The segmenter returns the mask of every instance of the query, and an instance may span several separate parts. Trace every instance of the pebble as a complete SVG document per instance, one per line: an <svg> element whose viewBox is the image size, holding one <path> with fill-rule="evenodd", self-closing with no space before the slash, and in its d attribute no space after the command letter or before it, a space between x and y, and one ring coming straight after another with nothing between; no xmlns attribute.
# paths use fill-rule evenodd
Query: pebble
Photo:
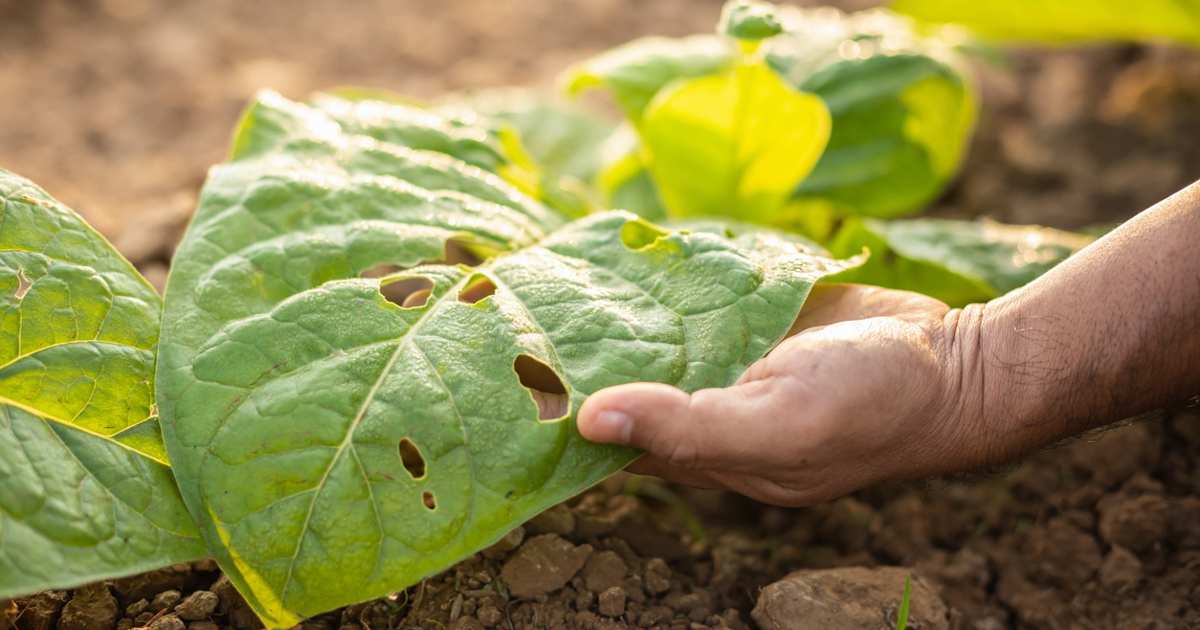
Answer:
<svg viewBox="0 0 1200 630"><path fill-rule="evenodd" d="M502 538L482 552L485 557L495 559L504 557L512 551L520 546L525 537L525 531L524 527L518 526L506 534Z"/></svg>
<svg viewBox="0 0 1200 630"><path fill-rule="evenodd" d="M1141 579L1143 570L1142 564L1135 554L1119 546L1114 546L1105 558L1099 572L1100 584L1116 593L1121 593L1133 589Z"/></svg>
<svg viewBox="0 0 1200 630"><path fill-rule="evenodd" d="M644 573L644 581L646 590L652 594L658 594L666 592L670 589L671 570L664 560L660 558L653 558L646 562Z"/></svg>
<svg viewBox="0 0 1200 630"><path fill-rule="evenodd" d="M1112 545L1122 546L1136 553L1148 550L1157 544L1166 536L1168 529L1168 506L1165 499L1158 495L1145 495L1132 497L1120 495L1111 495L1099 504L1100 514L1099 531L1104 540Z"/></svg>
<svg viewBox="0 0 1200 630"><path fill-rule="evenodd" d="M149 601L143 598L130 604L125 611L127 617L134 618L141 614L149 609Z"/></svg>
<svg viewBox="0 0 1200 630"><path fill-rule="evenodd" d="M168 590L159 593L151 600L150 609L156 612L172 608L179 603L182 598L180 591L176 590Z"/></svg>
<svg viewBox="0 0 1200 630"><path fill-rule="evenodd" d="M592 555L588 560L583 569L582 574L586 588L595 593L599 593L622 584L626 575L627 569L626 564L618 554L612 551L602 551Z"/></svg>
<svg viewBox="0 0 1200 630"><path fill-rule="evenodd" d="M150 630L185 630L185 623L177 616L173 614L168 614L151 621L146 627Z"/></svg>
<svg viewBox="0 0 1200 630"><path fill-rule="evenodd" d="M107 629L113 627L120 615L118 604L106 585L101 583L87 585L75 590L72 598L63 608L58 626L59 630L93 630L99 628Z"/></svg>
<svg viewBox="0 0 1200 630"><path fill-rule="evenodd" d="M589 545L576 546L555 534L543 534L529 539L507 560L501 571L501 577L512 595L524 598L531 598L557 591L567 584L583 566L594 549Z"/></svg>
<svg viewBox="0 0 1200 630"><path fill-rule="evenodd" d="M62 591L46 591L26 598L19 614L22 630L52 630L67 600L67 594Z"/></svg>
<svg viewBox="0 0 1200 630"><path fill-rule="evenodd" d="M912 573L909 569L894 567L870 568L851 567L845 568L797 572L763 588L751 615L762 630L856 630L862 628L893 627L895 611L901 599L905 581ZM926 630L950 630L949 610L932 586L919 577L913 577L910 604L910 627Z"/></svg>
<svg viewBox="0 0 1200 630"><path fill-rule="evenodd" d="M601 592L598 597L598 612L602 615L610 617L617 617L625 613L626 595L624 590L618 586L613 586Z"/></svg>
<svg viewBox="0 0 1200 630"><path fill-rule="evenodd" d="M216 594L206 590L200 590L192 593L176 606L175 611L181 619L189 621L197 621L206 619L212 615L219 603L219 599Z"/></svg>
<svg viewBox="0 0 1200 630"><path fill-rule="evenodd" d="M574 515L565 504L558 504L545 511L530 521L527 525L532 532L537 534L544 533L552 533L567 536L574 532L576 520Z"/></svg>
<svg viewBox="0 0 1200 630"><path fill-rule="evenodd" d="M478 613L477 618L485 627L489 628L498 626L503 619L503 614L497 606L487 604L480 607Z"/></svg>

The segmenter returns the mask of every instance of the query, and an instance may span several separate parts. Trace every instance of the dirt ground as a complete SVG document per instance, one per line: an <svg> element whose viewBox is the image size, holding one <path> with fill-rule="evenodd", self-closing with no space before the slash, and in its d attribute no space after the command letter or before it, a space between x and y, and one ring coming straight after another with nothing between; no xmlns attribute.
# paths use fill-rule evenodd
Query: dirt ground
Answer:
<svg viewBox="0 0 1200 630"><path fill-rule="evenodd" d="M892 627L904 575L916 576L915 627L990 630L1006 628L1200 628L1200 412L1174 409L1040 454L1007 470L961 479L875 488L824 506L790 511L758 505L732 495L666 487L653 480L621 477L534 520L491 549L401 594L312 619L305 628L360 630L403 628L777 628ZM0 166L32 178L95 223L157 283L165 277L166 264L208 165L221 160L238 111L256 89L270 86L296 98L318 88L349 84L377 86L428 99L453 90L516 84L548 85L568 63L643 33L680 34L711 29L720 3L714 0L596 0L395 2L72 0L0 0ZM963 175L936 206L935 213L1077 228L1122 220L1196 178L1200 158L1200 53L1153 47L1121 47L1013 53L1003 65L981 65L984 113ZM209 561L0 605L0 629L70 630L150 627L165 630L257 627L253 616ZM835 612L794 607L812 591Z"/></svg>

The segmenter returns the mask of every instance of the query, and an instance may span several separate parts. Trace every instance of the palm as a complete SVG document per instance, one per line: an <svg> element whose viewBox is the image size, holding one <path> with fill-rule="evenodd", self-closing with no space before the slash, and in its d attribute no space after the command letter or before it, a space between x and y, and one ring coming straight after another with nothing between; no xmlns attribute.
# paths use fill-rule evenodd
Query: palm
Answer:
<svg viewBox="0 0 1200 630"><path fill-rule="evenodd" d="M888 414L907 404L898 396L897 383L904 383L907 390L918 389L924 376L940 369L932 346L937 344L948 307L935 299L912 293L855 285L817 286L785 341L746 372L734 388L699 391L691 397L691 405L728 408L728 413L752 417L732 435L702 437L709 427L695 427L695 432L665 450L655 449L629 469L693 485L726 488L777 504L802 504L816 497L834 496L872 481L866 470L831 476L832 468L846 465L809 452L810 447L819 445L828 452L863 454L885 449L908 436L896 435L902 429L888 422ZM922 415L923 409L904 409L905 416ZM929 397L916 396L914 405Z"/></svg>

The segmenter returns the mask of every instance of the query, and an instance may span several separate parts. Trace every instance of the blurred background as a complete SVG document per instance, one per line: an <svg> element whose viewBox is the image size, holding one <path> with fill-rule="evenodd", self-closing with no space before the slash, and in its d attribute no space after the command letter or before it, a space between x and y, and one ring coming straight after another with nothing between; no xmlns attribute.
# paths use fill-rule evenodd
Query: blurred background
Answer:
<svg viewBox="0 0 1200 630"><path fill-rule="evenodd" d="M722 0L359 0L351 3L310 0L0 0L0 166L30 178L94 223L160 288L175 244L188 219L208 167L224 159L238 113L256 90L270 87L299 100L317 89L351 85L374 87L429 101L456 91L524 84L553 89L555 77L572 63L642 35L710 32ZM1138 423L1040 455L1005 475L877 488L809 511L748 507L729 494L687 494L707 523L748 514L742 529L718 540L706 571L715 572L721 598L737 597L744 614L755 599L750 587L798 566L809 568L906 563L937 579L947 600L983 630L1021 621L1024 627L1101 627L1091 621L1141 628L1200 606L1195 511L1176 510L1168 543L1147 536L1135 518L1163 516L1162 489L1189 496L1172 504L1200 510L1195 494L1200 433L1194 411L1168 422ZM993 51L975 61L984 104L963 172L936 203L932 214L1079 229L1122 221L1200 176L1200 49L1123 44L1072 48ZM1138 500L1108 502L1145 550L1132 569L1100 570L1102 549L1093 537L1099 497L1116 498L1118 485ZM582 521L638 515L620 536L680 547L676 535L654 534L638 502L603 489L572 508ZM467 567L447 573L435 602L449 603ZM852 11L876 4L867 0L832 4Z"/></svg>
<svg viewBox="0 0 1200 630"><path fill-rule="evenodd" d="M655 33L673 35L710 31L720 10L720 0L487 0L322 2L317 0L246 2L219 0L200 2L137 0L0 0L0 166L33 179L92 221L153 277L163 271L179 229L189 214L207 167L223 158L239 110L255 90L268 86L296 99L322 88L357 84L387 89L420 99L432 99L451 91L519 84L552 87L555 75L573 62L638 36ZM985 107L964 173L939 202L934 214L959 217L988 216L1004 221L1076 228L1123 219L1197 178L1200 156L1200 53L1141 44L1041 51L1019 51L979 62ZM874 2L834 2L844 9L861 9Z"/></svg>

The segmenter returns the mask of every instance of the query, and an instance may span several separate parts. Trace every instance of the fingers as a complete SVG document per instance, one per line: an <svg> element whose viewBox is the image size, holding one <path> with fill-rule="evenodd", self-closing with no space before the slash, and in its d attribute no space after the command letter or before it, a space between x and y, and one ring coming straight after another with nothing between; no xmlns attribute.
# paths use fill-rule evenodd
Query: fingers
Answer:
<svg viewBox="0 0 1200 630"><path fill-rule="evenodd" d="M738 459L747 449L747 436L754 434L756 419L752 416L762 405L762 398L746 396L746 386L704 390L691 395L668 385L641 383L608 388L588 398L579 412L578 427L585 438L597 442L627 445L646 450L651 456L651 460L682 468L699 468L702 464Z"/></svg>

